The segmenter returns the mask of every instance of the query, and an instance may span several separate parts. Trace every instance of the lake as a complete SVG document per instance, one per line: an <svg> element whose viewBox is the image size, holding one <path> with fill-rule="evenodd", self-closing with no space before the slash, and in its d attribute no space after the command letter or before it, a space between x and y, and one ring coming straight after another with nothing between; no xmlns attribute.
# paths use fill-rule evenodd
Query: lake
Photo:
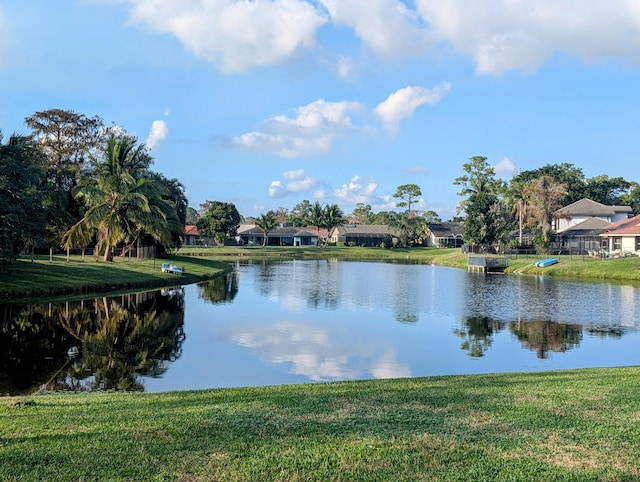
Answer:
<svg viewBox="0 0 640 482"><path fill-rule="evenodd" d="M571 368L639 365L640 361L640 287L627 285L562 281L546 277L486 275L453 268L408 263L322 260L238 261L229 275L195 285L79 301L62 301L38 305L0 305L0 394L29 393L40 388L51 390L92 390L101 389L163 391L399 377L547 370Z"/></svg>

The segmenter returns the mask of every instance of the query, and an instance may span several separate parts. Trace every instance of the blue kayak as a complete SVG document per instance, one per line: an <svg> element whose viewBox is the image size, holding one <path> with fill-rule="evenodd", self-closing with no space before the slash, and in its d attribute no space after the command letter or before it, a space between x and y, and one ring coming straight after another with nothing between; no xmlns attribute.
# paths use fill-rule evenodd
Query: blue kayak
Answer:
<svg viewBox="0 0 640 482"><path fill-rule="evenodd" d="M536 262L535 265L537 267L545 267L553 265L558 263L560 261L556 258L548 258Z"/></svg>

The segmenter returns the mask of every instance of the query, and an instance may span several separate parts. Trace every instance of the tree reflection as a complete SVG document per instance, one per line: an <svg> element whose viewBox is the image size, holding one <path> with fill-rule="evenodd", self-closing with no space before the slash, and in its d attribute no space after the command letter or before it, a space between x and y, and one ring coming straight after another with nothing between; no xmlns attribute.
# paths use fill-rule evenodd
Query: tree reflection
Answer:
<svg viewBox="0 0 640 482"><path fill-rule="evenodd" d="M2 305L0 309L2 316L0 323L0 394L21 394L30 392L39 387L39 382L51 378L66 362L66 351L75 344L75 339L52 318L49 305L43 305L32 307L25 307L14 305Z"/></svg>
<svg viewBox="0 0 640 482"><path fill-rule="evenodd" d="M455 334L464 340L461 345L461 349L467 351L469 356L476 357L483 357L486 351L491 347L493 334L505 328L505 323L483 316L471 316L462 320L461 327L453 330Z"/></svg>
<svg viewBox="0 0 640 482"><path fill-rule="evenodd" d="M519 321L510 323L510 330L518 339L524 347L536 352L538 359L544 359L548 358L550 352L564 352L579 345L582 338L582 326L577 324L570 324L541 320L536 320L532 321Z"/></svg>
<svg viewBox="0 0 640 482"><path fill-rule="evenodd" d="M2 337L2 367L15 392L18 387L40 385L49 390L144 390L140 380L142 376L156 377L166 371L168 364L180 357L184 338L184 293L181 288L162 295L158 292L128 294L110 298L104 297L88 301L70 302L24 308L2 323L1 334L11 333L12 337ZM29 350L18 352L23 345L29 346ZM44 335L34 337L34 333Z"/></svg>
<svg viewBox="0 0 640 482"><path fill-rule="evenodd" d="M219 276L197 285L198 291L198 298L214 304L221 303L231 303L235 298L238 292L238 285L239 281L237 272L231 272L223 276Z"/></svg>

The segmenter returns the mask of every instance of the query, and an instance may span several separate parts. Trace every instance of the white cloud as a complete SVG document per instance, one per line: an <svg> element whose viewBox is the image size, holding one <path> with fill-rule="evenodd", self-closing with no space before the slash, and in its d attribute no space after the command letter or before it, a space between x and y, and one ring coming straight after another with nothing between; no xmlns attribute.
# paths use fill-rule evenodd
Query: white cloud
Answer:
<svg viewBox="0 0 640 482"><path fill-rule="evenodd" d="M285 197L292 193L300 193L309 192L318 186L318 181L314 178L307 175L303 169L293 170L283 173L283 178L288 182L284 183L279 180L275 180L270 184L268 194L272 198L280 198Z"/></svg>
<svg viewBox="0 0 640 482"><path fill-rule="evenodd" d="M155 120L152 124L149 134L145 143L149 150L153 150L161 142L166 139L169 133L169 129L167 123L162 120Z"/></svg>
<svg viewBox="0 0 640 482"><path fill-rule="evenodd" d="M516 171L516 167L513 161L506 157L505 156L502 160L493 166L496 174L499 176L507 174L512 174Z"/></svg>
<svg viewBox="0 0 640 482"><path fill-rule="evenodd" d="M350 114L363 111L364 107L356 102L326 102L322 99L295 109L295 117L275 116L267 120L260 126L260 130L247 133L231 139L228 145L231 147L269 153L288 158L306 157L327 152L331 149L335 138L339 135L343 135L354 130Z"/></svg>
<svg viewBox="0 0 640 482"><path fill-rule="evenodd" d="M328 20L311 4L302 0L255 0L251 1L219 0L129 0L132 7L131 22L142 24L154 31L175 36L185 47L198 57L215 64L224 72L245 72L253 68L279 64L289 59L300 50L314 47L316 40L316 30Z"/></svg>
<svg viewBox="0 0 640 482"><path fill-rule="evenodd" d="M374 179L370 179L364 183L363 183L358 175L354 175L348 183L344 184L339 188L334 190L334 195L339 204L348 205L354 205L358 203L370 203L373 198L378 185L378 184Z"/></svg>
<svg viewBox="0 0 640 482"><path fill-rule="evenodd" d="M480 2L465 0L449 0L445 2L436 2L432 0L416 0L417 10L439 40L448 42L457 50L472 57L478 74L499 75L508 70L519 69L534 71L555 52L562 51L586 61L616 57L627 58L635 62L640 61L640 3L627 0L598 0L587 2L580 0L487 0Z"/></svg>
<svg viewBox="0 0 640 482"><path fill-rule="evenodd" d="M398 0L319 0L328 11L334 24L338 26L346 26L353 29L354 33L363 43L367 47L383 60L396 60L400 58L409 58L426 55L431 49L433 45L433 39L431 34L423 25L417 12L408 8L404 3Z"/></svg>
<svg viewBox="0 0 640 482"><path fill-rule="evenodd" d="M335 28L347 28L376 57L385 61L425 57L438 49L450 47L472 59L480 75L499 75L506 71L516 69L534 71L559 50L586 61L615 58L640 63L640 2L631 0L486 0L480 2L472 0L416 0L409 2L398 0L256 0L248 1L226 0L113 0L130 5L130 22L145 26L155 32L172 35L196 56L214 64L225 72L245 72L255 68L280 64L293 58L301 51L311 51L316 48L318 30L329 22ZM343 78L353 78L349 62L340 62L336 73Z"/></svg>
<svg viewBox="0 0 640 482"><path fill-rule="evenodd" d="M426 104L433 105L439 102L446 93L450 90L451 85L446 82L436 86L432 89L411 86L400 89L389 95L387 99L379 104L375 109L375 114L390 131L396 131L401 120L411 116L416 109L421 106Z"/></svg>

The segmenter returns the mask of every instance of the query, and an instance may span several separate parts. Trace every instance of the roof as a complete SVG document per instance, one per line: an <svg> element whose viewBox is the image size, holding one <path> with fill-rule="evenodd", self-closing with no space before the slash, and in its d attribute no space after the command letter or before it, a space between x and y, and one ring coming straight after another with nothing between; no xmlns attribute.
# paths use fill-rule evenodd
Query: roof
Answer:
<svg viewBox="0 0 640 482"><path fill-rule="evenodd" d="M437 238L454 237L463 237L463 223L453 222L445 222L443 223L429 223L429 229L433 235Z"/></svg>
<svg viewBox="0 0 640 482"><path fill-rule="evenodd" d="M640 215L619 221L615 223L610 224L605 227L605 232L602 233L603 236L614 236L623 235L640 236Z"/></svg>
<svg viewBox="0 0 640 482"><path fill-rule="evenodd" d="M268 231L268 236L278 236L282 237L286 236L297 237L318 237L318 234L296 227L279 227L272 230ZM250 229L247 229L241 233L244 235L248 235L250 234L263 235L264 234L263 230L255 226Z"/></svg>
<svg viewBox="0 0 640 482"><path fill-rule="evenodd" d="M387 225L378 225L356 224L344 224L346 225L339 226L335 228L340 236L353 235L369 235L392 236L394 235L394 230L390 229Z"/></svg>
<svg viewBox="0 0 640 482"><path fill-rule="evenodd" d="M194 225L186 225L184 234L187 235L191 235L196 236L198 235L198 231L196 226Z"/></svg>
<svg viewBox="0 0 640 482"><path fill-rule="evenodd" d="M607 221L597 217L592 217L563 230L560 234L563 236L596 236L603 232L604 230L610 223Z"/></svg>
<svg viewBox="0 0 640 482"><path fill-rule="evenodd" d="M612 216L618 213L632 213L632 210L630 206L608 206L592 200L590 199L584 198L580 200L559 209L553 214L557 217L586 216Z"/></svg>

